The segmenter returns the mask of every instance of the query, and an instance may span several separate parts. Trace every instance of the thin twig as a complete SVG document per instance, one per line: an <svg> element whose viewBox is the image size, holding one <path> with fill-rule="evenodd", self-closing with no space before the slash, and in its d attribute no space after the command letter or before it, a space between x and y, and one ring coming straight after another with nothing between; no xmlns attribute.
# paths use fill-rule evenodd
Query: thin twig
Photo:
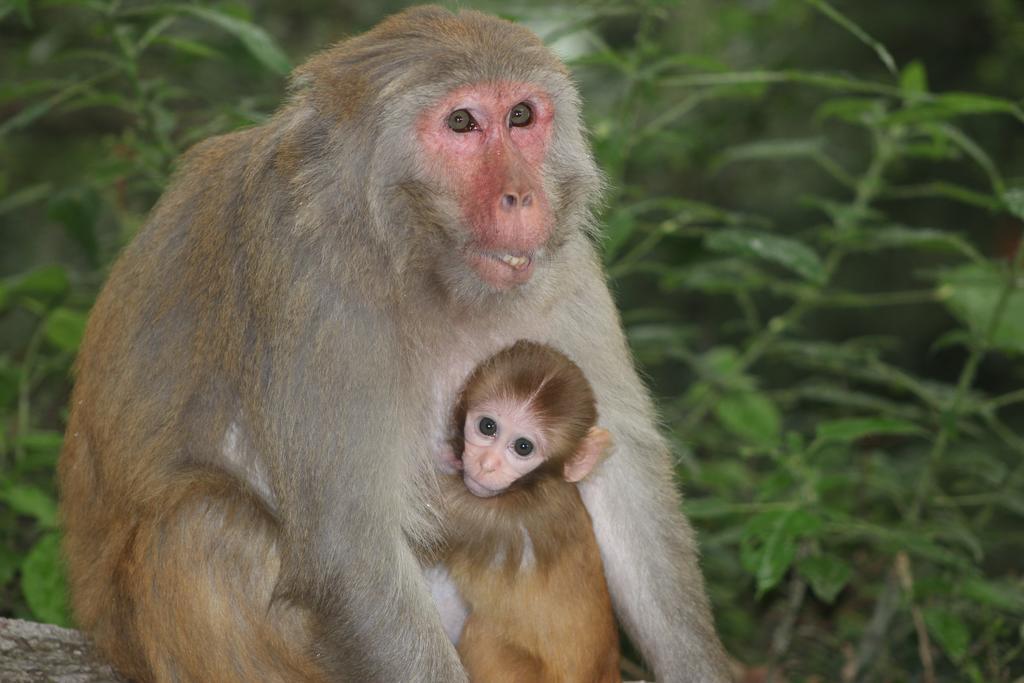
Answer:
<svg viewBox="0 0 1024 683"><path fill-rule="evenodd" d="M896 557L895 569L900 583L910 602L912 616L917 637L919 657L922 665L922 676L924 683L935 683L935 677L934 662L932 657L930 640L920 607L913 602L913 579L910 560L905 551L900 551Z"/></svg>
<svg viewBox="0 0 1024 683"><path fill-rule="evenodd" d="M787 654L791 646L795 627L806 596L807 583L794 571L789 583L789 594L784 614L772 635L771 657L768 666L764 683L776 683L780 665Z"/></svg>
<svg viewBox="0 0 1024 683"><path fill-rule="evenodd" d="M898 611L900 604L899 596L900 592L898 578L894 570L891 569L881 593L878 598L870 621L864 631L857 649L856 657L852 664L852 672L850 680L859 682L867 680L871 669L870 664L876 661L887 640L888 625L893 615Z"/></svg>

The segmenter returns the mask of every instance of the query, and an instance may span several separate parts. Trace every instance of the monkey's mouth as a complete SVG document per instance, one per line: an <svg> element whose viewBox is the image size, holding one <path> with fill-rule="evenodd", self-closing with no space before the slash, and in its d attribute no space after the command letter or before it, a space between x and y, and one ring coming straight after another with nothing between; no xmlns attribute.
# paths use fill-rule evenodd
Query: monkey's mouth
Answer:
<svg viewBox="0 0 1024 683"><path fill-rule="evenodd" d="M527 282L532 275L534 262L533 255L529 253L497 252L493 251L474 251L468 253L468 261L473 270L487 283L499 289L504 289Z"/></svg>
<svg viewBox="0 0 1024 683"><path fill-rule="evenodd" d="M465 484L468 490L474 495L478 497L487 498L498 495L501 491L495 491L479 483L467 473L464 473L463 478Z"/></svg>
<svg viewBox="0 0 1024 683"><path fill-rule="evenodd" d="M490 256L504 263L515 270L520 270L529 266L532 261L531 257L527 255L514 255L506 252L505 254L491 255Z"/></svg>

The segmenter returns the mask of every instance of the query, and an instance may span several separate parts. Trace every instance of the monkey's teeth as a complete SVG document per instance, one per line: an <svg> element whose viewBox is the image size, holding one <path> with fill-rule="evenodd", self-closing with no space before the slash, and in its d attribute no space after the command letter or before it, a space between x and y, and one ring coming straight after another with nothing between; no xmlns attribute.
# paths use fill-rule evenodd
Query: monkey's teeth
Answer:
<svg viewBox="0 0 1024 683"><path fill-rule="evenodd" d="M499 256L499 260L514 268L519 268L527 264L529 260L527 257L519 256L514 256L510 254L506 254Z"/></svg>

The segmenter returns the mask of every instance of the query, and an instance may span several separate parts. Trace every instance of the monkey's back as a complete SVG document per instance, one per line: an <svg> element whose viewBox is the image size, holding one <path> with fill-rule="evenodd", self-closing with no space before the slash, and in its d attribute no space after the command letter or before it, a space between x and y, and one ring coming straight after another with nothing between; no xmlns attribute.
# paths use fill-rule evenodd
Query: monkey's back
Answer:
<svg viewBox="0 0 1024 683"><path fill-rule="evenodd" d="M620 681L618 638L608 589L591 520L574 485L559 481L545 496L556 495L563 499L550 506L550 515L538 515L536 510L519 525L523 539L530 539L517 549L512 545L499 550L486 564L475 550L467 546L453 549L447 560L450 572L470 610L457 648L472 681L494 682L533 681L540 683L611 683ZM549 530L558 529L557 538L544 537Z"/></svg>
<svg viewBox="0 0 1024 683"><path fill-rule="evenodd" d="M313 681L320 675L285 643L283 621L267 610L280 562L276 549L276 520L246 485L216 465L228 427L240 411L243 362L254 355L244 344L257 337L246 302L249 283L241 227L252 222L238 205L248 169L267 166L269 157L259 159L260 128L210 139L192 149L144 228L120 255L93 309L80 352L65 444L58 467L65 555L75 618L121 672L136 680L234 680L259 671L267 681L302 675ZM191 643L203 642L201 654Z"/></svg>

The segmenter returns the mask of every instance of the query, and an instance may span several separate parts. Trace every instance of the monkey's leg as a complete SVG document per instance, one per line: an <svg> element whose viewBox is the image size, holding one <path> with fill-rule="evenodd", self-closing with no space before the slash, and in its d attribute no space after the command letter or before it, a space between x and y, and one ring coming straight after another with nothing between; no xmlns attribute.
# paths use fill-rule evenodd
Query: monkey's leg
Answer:
<svg viewBox="0 0 1024 683"><path fill-rule="evenodd" d="M472 683L522 683L526 681L533 683L557 683L546 674L543 662L531 653L502 637L499 629L485 619L475 618L471 614L467 621L459 641L458 651Z"/></svg>
<svg viewBox="0 0 1024 683"><path fill-rule="evenodd" d="M193 471L176 476L147 507L129 533L118 564L114 567L113 606L92 605L94 624L82 624L94 631L101 646L131 677L146 681L245 682L325 681L307 649L309 640L306 616L297 608L272 599L280 565L276 524L251 494L224 474L208 471Z"/></svg>

